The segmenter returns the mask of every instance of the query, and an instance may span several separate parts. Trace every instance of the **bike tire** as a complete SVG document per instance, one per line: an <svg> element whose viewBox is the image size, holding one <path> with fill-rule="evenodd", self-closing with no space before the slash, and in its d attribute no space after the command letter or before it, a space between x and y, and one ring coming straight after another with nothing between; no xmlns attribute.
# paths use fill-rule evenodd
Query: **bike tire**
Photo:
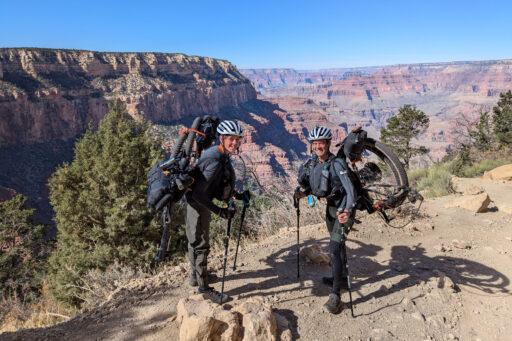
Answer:
<svg viewBox="0 0 512 341"><path fill-rule="evenodd" d="M175 158L178 156L182 149L182 147L184 143L188 136L188 132L185 132L180 135L179 136L173 151L171 155L171 158Z"/></svg>
<svg viewBox="0 0 512 341"><path fill-rule="evenodd" d="M372 195L372 200L377 201L386 199L386 195L391 192L396 199L392 204L392 208L398 207L403 203L407 196L409 184L407 174L403 165L395 154L384 144L374 139L369 138L364 142L363 154L373 154L379 161L384 163L387 168L387 175L382 179L380 184L376 184L375 186L381 186L383 189L387 187L387 193L383 193L381 196L377 195ZM370 159L371 155L367 158Z"/></svg>
<svg viewBox="0 0 512 341"><path fill-rule="evenodd" d="M197 134L196 132L199 128L202 122L202 118L201 117L197 117L193 122L192 127L191 125L191 130L188 135L185 146L185 154L186 156L190 156L195 139L195 138Z"/></svg>

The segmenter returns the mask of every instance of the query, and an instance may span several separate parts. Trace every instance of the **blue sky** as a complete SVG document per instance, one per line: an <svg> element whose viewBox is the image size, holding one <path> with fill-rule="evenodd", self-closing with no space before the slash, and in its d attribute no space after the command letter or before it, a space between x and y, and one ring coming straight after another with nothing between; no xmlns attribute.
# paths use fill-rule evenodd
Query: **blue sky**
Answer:
<svg viewBox="0 0 512 341"><path fill-rule="evenodd" d="M100 51L175 52L226 59L241 68L292 67L298 69L369 66L405 63L500 59L512 58L512 1L408 0L311 1L156 1L28 1L0 0L0 47L37 47L82 49Z"/></svg>

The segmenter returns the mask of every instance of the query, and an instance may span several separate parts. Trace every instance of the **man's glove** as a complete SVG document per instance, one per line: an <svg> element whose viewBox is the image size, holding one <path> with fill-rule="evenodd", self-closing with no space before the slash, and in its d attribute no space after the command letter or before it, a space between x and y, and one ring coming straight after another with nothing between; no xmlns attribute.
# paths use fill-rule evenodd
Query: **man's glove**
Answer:
<svg viewBox="0 0 512 341"><path fill-rule="evenodd" d="M219 215L221 218L228 219L232 218L235 215L236 211L236 206L232 205L230 205L226 208L221 208Z"/></svg>
<svg viewBox="0 0 512 341"><path fill-rule="evenodd" d="M240 192L236 192L234 196L236 200L242 200L246 206L247 205L248 205L250 201L251 197L249 190L244 190L246 191L239 193Z"/></svg>

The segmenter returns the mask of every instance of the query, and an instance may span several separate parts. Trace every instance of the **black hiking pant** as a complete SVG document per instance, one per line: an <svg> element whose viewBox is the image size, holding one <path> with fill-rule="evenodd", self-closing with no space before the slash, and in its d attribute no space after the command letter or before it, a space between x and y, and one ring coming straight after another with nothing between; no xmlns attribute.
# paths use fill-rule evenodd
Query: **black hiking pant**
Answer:
<svg viewBox="0 0 512 341"><path fill-rule="evenodd" d="M340 295L342 285L342 281L348 277L347 261L345 241L353 222L352 218L346 223L343 224L339 223L336 212L338 207L327 205L326 210L326 224L330 234L329 251L331 260L333 280L333 288L332 292Z"/></svg>
<svg viewBox="0 0 512 341"><path fill-rule="evenodd" d="M207 208L193 200L189 199L186 206L186 233L188 241L188 254L191 266L191 275L196 276L199 288L208 288L207 258L210 250L209 239L209 226L211 218L211 213Z"/></svg>

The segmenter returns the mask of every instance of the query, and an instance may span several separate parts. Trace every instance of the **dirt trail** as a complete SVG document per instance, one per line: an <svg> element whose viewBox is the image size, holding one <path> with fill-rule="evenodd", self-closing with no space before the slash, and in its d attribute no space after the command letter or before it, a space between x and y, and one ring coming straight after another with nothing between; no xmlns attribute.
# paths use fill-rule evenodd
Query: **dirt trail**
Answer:
<svg viewBox="0 0 512 341"><path fill-rule="evenodd" d="M275 310L288 319L295 339L310 340L454 340L509 340L512 333L512 284L512 215L493 209L486 213L474 214L462 209L444 207L455 197L447 196L426 201L422 206L419 219L403 229L394 229L386 225L375 215L362 217L363 223L356 226L349 236L348 248L349 266L353 283L354 312L357 318L352 318L347 304L339 315L322 313L321 308L331 290L321 283L321 277L329 274L330 266L308 263L301 257L301 279L296 278L296 239L295 228L288 228L255 244L243 245L236 272L229 268L226 283L226 293L237 299L260 295L273 304ZM193 292L188 285L187 271L178 267L167 270L152 278L133 281L117 292L101 308L50 328L19 331L0 335L1 340L30 340L34 339L71 340L172 340L178 339L179 326L175 319L177 301ZM484 188L497 206L509 200L512 205L512 186L479 179L466 179L468 185L475 183ZM318 243L327 249L328 240L325 224L318 224L301 228L301 247ZM212 263L221 277L221 258L217 257ZM348 294L344 292L341 300L348 303ZM456 290L450 288L450 278L455 284ZM456 248L452 240L458 240ZM215 287L220 290L220 282Z"/></svg>

